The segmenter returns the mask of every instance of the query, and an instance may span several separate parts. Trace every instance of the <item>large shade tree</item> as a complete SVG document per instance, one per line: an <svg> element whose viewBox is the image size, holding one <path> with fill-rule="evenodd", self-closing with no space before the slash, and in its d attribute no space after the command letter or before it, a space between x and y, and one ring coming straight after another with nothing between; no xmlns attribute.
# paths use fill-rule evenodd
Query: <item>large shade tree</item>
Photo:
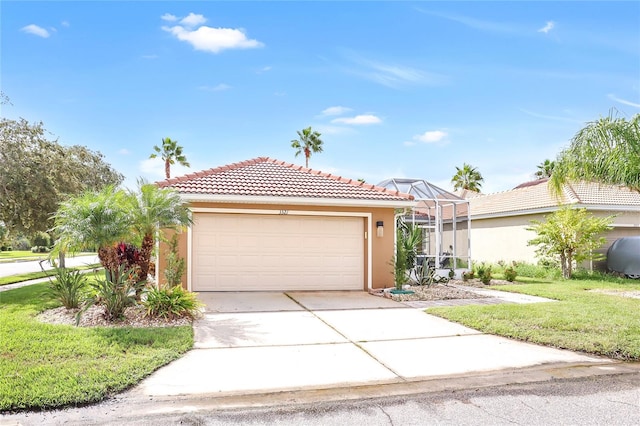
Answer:
<svg viewBox="0 0 640 426"><path fill-rule="evenodd" d="M462 189L476 192L480 192L481 186L484 179L479 171L474 167L466 163L464 163L462 167L456 167L456 172L451 181L454 186L454 190Z"/></svg>
<svg viewBox="0 0 640 426"><path fill-rule="evenodd" d="M636 114L629 120L612 114L589 123L572 138L570 145L559 154L551 180L552 186L556 191L560 191L563 184L569 181L585 180L607 184L627 186L636 191L640 191L640 114Z"/></svg>
<svg viewBox="0 0 640 426"><path fill-rule="evenodd" d="M183 147L177 144L178 142L168 137L162 139L162 145L153 147L155 152L150 155L151 159L159 157L163 160L165 168L165 175L168 180L170 177L170 169L173 164L177 163L185 167L190 167L190 165L183 153Z"/></svg>
<svg viewBox="0 0 640 426"><path fill-rule="evenodd" d="M323 150L323 142L320 138L321 134L309 127L297 132L298 138L291 141L291 147L296 150L295 157L297 157L301 154L303 154L305 158L305 167L309 167L309 159L313 153L321 153Z"/></svg>
<svg viewBox="0 0 640 426"><path fill-rule="evenodd" d="M21 233L29 235L49 230L53 224L52 216L59 204L70 196L81 194L86 190L97 191L109 185L119 185L124 178L107 163L101 154L79 145L63 146L56 140L49 140L42 123L31 123L24 119L15 120L3 118L0 121L0 222L4 223L9 233Z"/></svg>

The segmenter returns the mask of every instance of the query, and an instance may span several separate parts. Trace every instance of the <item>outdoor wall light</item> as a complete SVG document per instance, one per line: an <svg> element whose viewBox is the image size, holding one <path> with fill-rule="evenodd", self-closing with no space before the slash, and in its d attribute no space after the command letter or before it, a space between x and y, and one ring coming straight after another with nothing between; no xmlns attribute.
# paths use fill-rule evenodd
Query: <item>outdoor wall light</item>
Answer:
<svg viewBox="0 0 640 426"><path fill-rule="evenodd" d="M383 237L384 235L383 221L377 221L376 223L376 227L377 237Z"/></svg>

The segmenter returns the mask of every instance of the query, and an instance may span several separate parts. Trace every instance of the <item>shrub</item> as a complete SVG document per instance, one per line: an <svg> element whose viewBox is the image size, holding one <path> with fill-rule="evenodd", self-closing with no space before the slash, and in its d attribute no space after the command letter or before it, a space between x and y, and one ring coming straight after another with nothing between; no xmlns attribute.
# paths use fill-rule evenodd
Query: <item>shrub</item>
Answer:
<svg viewBox="0 0 640 426"><path fill-rule="evenodd" d="M203 305L197 299L195 293L185 290L182 286L178 285L170 288L164 288L160 289L152 288L146 294L146 299L143 303L146 309L146 315L150 317L158 317L170 320L183 317L194 318L200 314L199 308Z"/></svg>
<svg viewBox="0 0 640 426"><path fill-rule="evenodd" d="M31 246L31 245L30 241L26 238L23 237L19 238L13 242L13 246L15 250L22 251L30 250Z"/></svg>
<svg viewBox="0 0 640 426"><path fill-rule="evenodd" d="M463 281L467 281L475 278L475 274L473 270L469 270L469 271L463 273L462 275Z"/></svg>
<svg viewBox="0 0 640 426"><path fill-rule="evenodd" d="M31 247L31 252L34 253L45 253L49 252L49 248L44 246L33 246L35 247Z"/></svg>
<svg viewBox="0 0 640 426"><path fill-rule="evenodd" d="M35 233L32 239L32 245L34 246L45 247L47 248L52 246L52 244L51 237L45 232L38 232L36 233Z"/></svg>
<svg viewBox="0 0 640 426"><path fill-rule="evenodd" d="M561 271L558 266L554 267L551 265L542 264L539 261L538 265L531 264L527 263L518 263L515 268L518 276L525 277L535 278L558 279L562 276Z"/></svg>
<svg viewBox="0 0 640 426"><path fill-rule="evenodd" d="M122 264L117 271L111 272L105 269L105 279L97 279L91 286L95 292L95 296L86 302L86 306L80 314L90 306L96 304L104 307L104 315L107 320L112 321L121 318L126 308L135 304L136 300L136 295L146 283L135 280L136 276L133 270L127 269Z"/></svg>
<svg viewBox="0 0 640 426"><path fill-rule="evenodd" d="M510 282L514 282L516 278L517 274L516 270L513 267L509 266L511 267L506 267L504 270L504 276L506 280Z"/></svg>
<svg viewBox="0 0 640 426"><path fill-rule="evenodd" d="M483 284L487 285L491 282L492 276L492 269L490 265L486 265L483 263L476 267L478 277Z"/></svg>
<svg viewBox="0 0 640 426"><path fill-rule="evenodd" d="M84 297L88 282L86 276L76 270L71 270L64 268L56 268L55 273L55 280L52 281L48 290L48 293L61 303L66 309L78 308L81 301Z"/></svg>
<svg viewBox="0 0 640 426"><path fill-rule="evenodd" d="M178 237L174 234L169 245L169 250L166 259L166 267L164 271L166 282L166 287L171 288L181 285L183 276L185 269L185 259L178 257Z"/></svg>

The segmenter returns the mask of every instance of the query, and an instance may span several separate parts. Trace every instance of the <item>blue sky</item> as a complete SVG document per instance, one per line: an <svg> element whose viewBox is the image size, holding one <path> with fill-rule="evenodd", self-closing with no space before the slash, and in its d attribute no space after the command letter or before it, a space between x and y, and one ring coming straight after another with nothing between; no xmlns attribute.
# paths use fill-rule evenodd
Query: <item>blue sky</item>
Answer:
<svg viewBox="0 0 640 426"><path fill-rule="evenodd" d="M304 157L295 158L290 143L300 129L310 126L322 133L324 152L311 157L310 168L375 183L390 177L422 178L448 189L456 167L466 162L478 168L484 177L483 192L503 191L532 178L536 165L556 154L585 123L608 114L613 107L627 117L640 113L640 2L171 2L54 2L1 2L1 88L14 104L2 106L2 116L39 121L63 144L81 144L101 152L132 186L139 175L153 181L163 178L162 163L147 158L164 136L177 140L184 148L192 169L173 168L172 176L262 156L304 165Z"/></svg>

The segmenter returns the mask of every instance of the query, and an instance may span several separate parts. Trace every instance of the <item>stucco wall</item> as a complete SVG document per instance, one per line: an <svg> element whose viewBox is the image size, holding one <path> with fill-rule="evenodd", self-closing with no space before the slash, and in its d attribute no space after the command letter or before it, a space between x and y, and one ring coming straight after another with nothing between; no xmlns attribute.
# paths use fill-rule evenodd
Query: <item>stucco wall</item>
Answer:
<svg viewBox="0 0 640 426"><path fill-rule="evenodd" d="M245 209L271 210L345 212L371 213L371 235L366 235L371 241L371 278L372 288L392 287L394 282L393 275L393 269L390 263L394 253L394 208L340 207L261 204L203 203L192 203L191 208ZM160 281L164 283L164 277L162 272L166 266L164 255L167 248L166 244L161 244L157 264L159 269ZM363 235L364 259L364 275L363 290L367 290L368 276L368 244ZM185 259L189 269L189 263L187 245L187 232L180 234L180 256ZM376 237L376 224L379 220L384 222L384 237ZM368 218L363 218L365 231L369 228ZM187 278L185 273L183 285L187 287Z"/></svg>
<svg viewBox="0 0 640 426"><path fill-rule="evenodd" d="M527 246L527 241L535 237L534 232L525 229L531 225L532 220L545 221L545 214L534 214L508 217L484 219L472 219L471 232L472 256L474 261L495 263L501 260L508 261L523 261L529 263L537 263L538 260L535 255L536 246ZM604 235L607 240L606 244L598 251L605 254L609 246L619 237L640 235L640 212L591 211L594 216L602 217L617 215L612 222L613 229ZM606 263L602 262L593 262L594 269L603 269ZM590 268L590 264L586 263L580 266Z"/></svg>

